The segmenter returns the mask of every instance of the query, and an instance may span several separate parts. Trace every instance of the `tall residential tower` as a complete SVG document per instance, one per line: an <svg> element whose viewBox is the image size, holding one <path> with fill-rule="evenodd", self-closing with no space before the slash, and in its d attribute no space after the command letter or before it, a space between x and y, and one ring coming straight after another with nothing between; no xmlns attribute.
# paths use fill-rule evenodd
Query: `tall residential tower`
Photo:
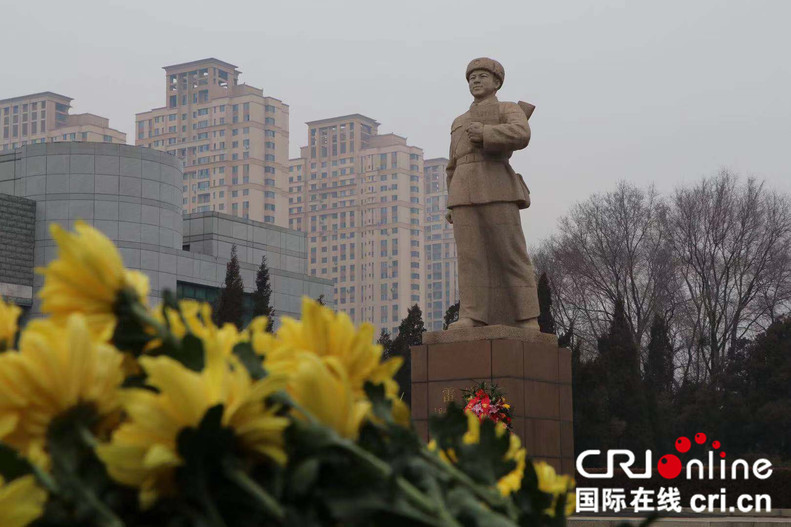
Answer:
<svg viewBox="0 0 791 527"><path fill-rule="evenodd" d="M301 149L301 158L291 160L289 171L289 227L308 233L308 270L313 276L334 280L336 307L348 314L356 323L368 322L394 333L410 305L423 305L425 284L422 248L423 232L421 225L424 212L423 154L420 148L408 145L405 138L394 134L378 135L378 121L359 114L354 114L308 122L309 144Z"/></svg>
<svg viewBox="0 0 791 527"><path fill-rule="evenodd" d="M262 89L239 83L240 71L234 65L212 58L165 67L165 106L137 114L135 144L167 151L184 160L183 201L184 213L215 211L286 227L288 223L286 180L288 169L289 109L281 100L263 95Z"/></svg>
<svg viewBox="0 0 791 527"><path fill-rule="evenodd" d="M430 331L442 330L445 311L459 300L458 285L458 272L456 248L452 225L446 222L445 216L448 194L447 182L445 169L448 163L446 158L425 159L424 166L425 202L424 242L426 283L426 300L423 308L426 329Z"/></svg>
<svg viewBox="0 0 791 527"><path fill-rule="evenodd" d="M0 117L2 125L2 135L0 135L0 151L7 151L30 144L65 141L81 141L126 144L126 133L110 128L108 119L90 113L76 114L69 114L72 98L51 92L42 92L23 96L0 100Z"/></svg>

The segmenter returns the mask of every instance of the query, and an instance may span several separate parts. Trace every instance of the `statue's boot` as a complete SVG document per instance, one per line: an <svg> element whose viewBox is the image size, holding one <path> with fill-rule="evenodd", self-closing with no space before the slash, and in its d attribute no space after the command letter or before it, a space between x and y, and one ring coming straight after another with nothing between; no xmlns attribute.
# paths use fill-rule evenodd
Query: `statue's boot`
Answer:
<svg viewBox="0 0 791 527"><path fill-rule="evenodd" d="M450 324L448 327L449 330L483 326L485 325L484 323L473 319L464 317L455 322Z"/></svg>
<svg viewBox="0 0 791 527"><path fill-rule="evenodd" d="M537 318L532 318L528 319L522 320L516 322L516 327L524 328L529 329L540 330Z"/></svg>

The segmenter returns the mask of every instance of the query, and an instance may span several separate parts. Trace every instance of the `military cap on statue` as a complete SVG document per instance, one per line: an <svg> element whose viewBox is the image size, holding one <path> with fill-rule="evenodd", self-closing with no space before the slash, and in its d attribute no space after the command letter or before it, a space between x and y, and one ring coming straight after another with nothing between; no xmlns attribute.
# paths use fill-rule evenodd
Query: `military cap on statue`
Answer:
<svg viewBox="0 0 791 527"><path fill-rule="evenodd" d="M469 80L469 77L472 71L477 70L485 70L490 72L498 78L502 86L505 74L503 66L497 61L490 58L482 57L472 60L468 65L466 71L466 79Z"/></svg>

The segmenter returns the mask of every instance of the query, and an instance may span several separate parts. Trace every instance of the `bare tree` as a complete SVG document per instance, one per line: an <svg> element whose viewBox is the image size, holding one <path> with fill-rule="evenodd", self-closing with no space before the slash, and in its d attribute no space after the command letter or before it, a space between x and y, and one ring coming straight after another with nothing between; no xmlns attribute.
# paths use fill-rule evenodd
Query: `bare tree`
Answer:
<svg viewBox="0 0 791 527"><path fill-rule="evenodd" d="M552 312L560 331L567 331L573 321L575 334L586 350L595 350L597 339L608 330L617 298L622 298L631 335L636 343L644 343L648 336L648 330L655 314L668 318L675 307L677 287L667 232L668 209L653 188L643 190L622 181L614 191L592 197L576 206L560 222L558 234L544 243L535 254L535 264L539 272L546 272L556 297Z"/></svg>
<svg viewBox="0 0 791 527"><path fill-rule="evenodd" d="M742 185L732 173L724 172L717 177L705 179L697 185L678 189L673 197L669 225L674 258L678 266L686 302L683 308L684 339L687 350L687 374L695 373L698 380L710 376L716 378L722 372L728 353L736 350L740 340L752 332L766 327L781 313L787 311L791 300L791 270L789 266L791 251L791 212L788 198L771 191L752 178Z"/></svg>

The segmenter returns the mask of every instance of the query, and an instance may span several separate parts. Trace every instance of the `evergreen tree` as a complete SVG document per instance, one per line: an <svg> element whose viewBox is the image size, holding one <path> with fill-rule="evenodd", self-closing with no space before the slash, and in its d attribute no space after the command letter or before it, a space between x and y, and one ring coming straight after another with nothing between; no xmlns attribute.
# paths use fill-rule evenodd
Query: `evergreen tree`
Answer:
<svg viewBox="0 0 791 527"><path fill-rule="evenodd" d="M214 314L215 322L219 325L226 323L231 323L241 330L243 313L243 301L244 287L240 272L236 246L232 245L231 258L226 266L226 273L225 282L218 299L218 304Z"/></svg>
<svg viewBox="0 0 791 527"><path fill-rule="evenodd" d="M407 315L401 322L399 328L399 332L392 344L393 355L403 357L404 362L401 368L396 375L395 378L399 385L404 399L407 404L411 404L411 358L410 347L422 344L422 334L426 331L422 317L422 311L416 303L413 307L409 308Z"/></svg>
<svg viewBox="0 0 791 527"><path fill-rule="evenodd" d="M749 443L745 447L766 456L783 456L786 460L791 459L791 315L775 321L746 348L746 356L744 376L746 380L745 402L749 411L749 427L745 430Z"/></svg>
<svg viewBox="0 0 791 527"><path fill-rule="evenodd" d="M572 320L567 331L558 337L558 347L564 348L568 347L574 348L574 321Z"/></svg>
<svg viewBox="0 0 791 527"><path fill-rule="evenodd" d="M552 306L552 294L548 278L545 271L540 276L537 287L537 292L540 312L538 320L540 331L544 333L555 334L556 330L555 323L551 310Z"/></svg>
<svg viewBox="0 0 791 527"><path fill-rule="evenodd" d="M457 321L459 317L460 302L458 300L456 303L448 307L444 316L443 326L443 330L447 330L450 324Z"/></svg>
<svg viewBox="0 0 791 527"><path fill-rule="evenodd" d="M584 362L581 355L581 346L578 342L571 344L572 360L572 378L574 430L574 447L577 455L585 450L594 449L601 449L611 444L610 423L608 398L603 359L599 356Z"/></svg>
<svg viewBox="0 0 791 527"><path fill-rule="evenodd" d="M665 318L659 315L655 315L650 331L650 339L648 344L644 375L644 381L648 420L652 429L653 448L659 450L663 448L672 440L670 427L671 423L671 412L673 381L673 348L668 333L669 329Z"/></svg>
<svg viewBox="0 0 791 527"><path fill-rule="evenodd" d="M388 358L392 355L393 349L393 341L389 332L385 328L381 328L380 335L376 342L383 347L383 358Z"/></svg>
<svg viewBox="0 0 791 527"><path fill-rule="evenodd" d="M256 290L252 293L253 303L253 317L264 316L268 317L267 331L272 332L274 324L275 312L274 307L270 304L271 300L272 290L270 282L269 270L267 264L266 255L262 255L262 260L256 275Z"/></svg>
<svg viewBox="0 0 791 527"><path fill-rule="evenodd" d="M612 442L608 448L624 448L639 452L650 446L650 430L647 419L647 411L640 370L639 350L633 339L626 316L622 299L618 298L608 333L599 339L598 346L605 374L610 421L610 431Z"/></svg>

